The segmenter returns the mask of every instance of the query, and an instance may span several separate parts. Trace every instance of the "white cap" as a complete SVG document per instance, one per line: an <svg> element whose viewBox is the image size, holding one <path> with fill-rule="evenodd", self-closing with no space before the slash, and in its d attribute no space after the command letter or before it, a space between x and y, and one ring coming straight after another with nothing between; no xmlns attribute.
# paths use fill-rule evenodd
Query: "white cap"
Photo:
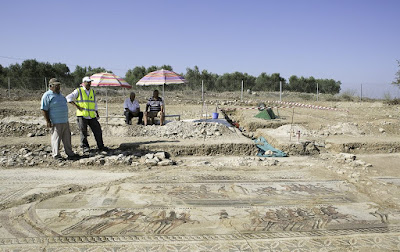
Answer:
<svg viewBox="0 0 400 252"><path fill-rule="evenodd" d="M83 82L92 82L93 81L89 76L88 78L87 76L83 78L82 81Z"/></svg>

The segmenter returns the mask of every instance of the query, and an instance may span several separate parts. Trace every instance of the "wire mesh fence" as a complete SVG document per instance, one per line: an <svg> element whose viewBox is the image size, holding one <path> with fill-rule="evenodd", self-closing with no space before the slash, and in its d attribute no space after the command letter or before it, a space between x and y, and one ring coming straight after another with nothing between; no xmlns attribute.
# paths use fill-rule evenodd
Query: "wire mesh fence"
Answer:
<svg viewBox="0 0 400 252"><path fill-rule="evenodd" d="M386 100L400 98L400 88L396 85L384 83L370 83L354 84L350 84L342 85L340 93L333 96L341 96L350 97L353 101L358 100L362 101L368 98L373 99L384 99ZM10 98L19 94L23 91L27 93L31 92L36 93L44 92L48 90L48 83L51 78L49 77L25 77L12 76L0 78L1 97L8 97ZM80 86L80 82L73 79L71 75L67 77L61 77L57 79L62 83L62 91L64 94ZM185 85L170 85L165 88L166 91L173 92L180 91L195 92L202 89L201 83L196 87ZM131 91L146 91L163 88L160 86L155 86L145 87L133 85ZM314 100L318 101L318 92L317 88L315 93L309 93L299 94L306 100ZM239 82L237 85L237 91L241 92L241 101L243 98L243 94L248 94L249 90L246 85L242 86ZM109 95L125 95L128 91L124 89L117 89L113 90L112 87L109 91ZM208 88L207 82L204 82L204 92L211 92ZM95 88L101 93L103 92L101 88ZM288 92L283 88L281 92L286 93ZM250 94L258 92L250 91Z"/></svg>

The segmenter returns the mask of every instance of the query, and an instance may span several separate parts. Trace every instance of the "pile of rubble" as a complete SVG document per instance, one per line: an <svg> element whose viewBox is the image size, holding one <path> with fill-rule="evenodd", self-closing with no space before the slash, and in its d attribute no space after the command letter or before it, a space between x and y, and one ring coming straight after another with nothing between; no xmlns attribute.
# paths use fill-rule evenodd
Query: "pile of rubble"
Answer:
<svg viewBox="0 0 400 252"><path fill-rule="evenodd" d="M50 129L45 126L46 125L34 124L30 124L19 122L12 122L8 123L0 122L0 136L3 137L17 137L26 136L30 137L37 136L43 136L49 134L50 130Z"/></svg>
<svg viewBox="0 0 400 252"><path fill-rule="evenodd" d="M75 166L142 166L146 167L155 166L168 166L177 164L174 160L170 159L169 155L165 152L147 153L146 154L137 152L135 153L128 151L124 151L117 149L99 153L94 150L89 153L89 155L83 156L78 160L73 161L69 160L60 161L52 159L51 148L52 147L40 144L38 145L14 146L6 146L0 153L0 166L7 167L47 166L62 166L66 165Z"/></svg>
<svg viewBox="0 0 400 252"><path fill-rule="evenodd" d="M175 161L171 160L166 152L148 153L144 155L140 153L133 153L129 151L125 151L121 152L120 150L115 150L108 153L95 154L89 157L81 158L79 161L79 165L88 166L116 166L120 165L129 166L143 166L147 167L156 166L166 166L175 165L176 163Z"/></svg>
<svg viewBox="0 0 400 252"><path fill-rule="evenodd" d="M370 167L371 169L372 165L356 158L356 155L348 153L340 153L335 155L335 159L337 163L338 163L343 165L335 166L328 166L328 169L332 170L338 174L346 177L349 182L352 183L356 183L360 181L364 175L370 172Z"/></svg>
<svg viewBox="0 0 400 252"><path fill-rule="evenodd" d="M134 125L124 126L125 130L121 130L120 126L110 126L106 132L107 135L121 136L144 137L149 137L147 136L155 137L173 139L194 139L209 138L226 137L230 135L236 135L236 130L232 127L228 127L224 124L208 122L195 122L175 121L167 124L163 126L155 125L141 126L143 125Z"/></svg>

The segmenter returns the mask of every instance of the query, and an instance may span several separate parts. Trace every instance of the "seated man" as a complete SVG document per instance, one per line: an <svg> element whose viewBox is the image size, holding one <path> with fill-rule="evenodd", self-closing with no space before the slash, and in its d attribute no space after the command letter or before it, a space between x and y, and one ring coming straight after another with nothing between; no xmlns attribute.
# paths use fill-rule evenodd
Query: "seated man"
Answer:
<svg viewBox="0 0 400 252"><path fill-rule="evenodd" d="M163 99L159 97L159 93L157 89L153 91L153 96L149 99L146 105L146 109L144 113L144 125L146 126L149 119L149 117L152 121L152 124L154 124L154 117L160 117L160 125L162 126L164 123L164 119L165 111Z"/></svg>
<svg viewBox="0 0 400 252"><path fill-rule="evenodd" d="M136 124L142 124L143 112L140 112L140 106L137 100L135 100L135 94L136 93L132 92L130 93L130 97L125 99L124 104L124 114L126 118L125 122L127 123L125 124L131 125L131 119L134 117L138 117L138 123Z"/></svg>

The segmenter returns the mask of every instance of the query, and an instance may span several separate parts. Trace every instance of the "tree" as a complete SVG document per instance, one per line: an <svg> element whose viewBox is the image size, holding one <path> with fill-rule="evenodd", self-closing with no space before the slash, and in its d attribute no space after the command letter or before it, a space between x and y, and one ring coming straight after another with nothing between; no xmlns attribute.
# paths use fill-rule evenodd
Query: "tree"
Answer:
<svg viewBox="0 0 400 252"><path fill-rule="evenodd" d="M395 79L396 77L395 81L392 82L392 84L397 85L400 87L400 68L397 73L394 75L396 76ZM400 61L398 60L397 61L399 69L400 67Z"/></svg>
<svg viewBox="0 0 400 252"><path fill-rule="evenodd" d="M256 78L255 83L253 89L258 91L267 90L269 89L268 84L270 80L270 76L265 72L263 72Z"/></svg>
<svg viewBox="0 0 400 252"><path fill-rule="evenodd" d="M211 73L206 70L202 70L201 75L201 80L204 82L205 90L214 90L215 88L217 78L218 80L218 75L216 74Z"/></svg>
<svg viewBox="0 0 400 252"><path fill-rule="evenodd" d="M286 85L286 81L282 76L281 78L280 73L274 73L271 75L270 82L271 90L274 91L280 91L280 84L282 81L282 85L283 89L284 89Z"/></svg>
<svg viewBox="0 0 400 252"><path fill-rule="evenodd" d="M168 65L165 65L165 64L161 66L158 70L164 69L165 70L173 71L173 70L172 66Z"/></svg>
<svg viewBox="0 0 400 252"><path fill-rule="evenodd" d="M87 69L85 68L87 67L82 67L78 65L75 67L75 71L72 73L73 83L76 85L80 85L78 84L82 82L82 78L86 76Z"/></svg>
<svg viewBox="0 0 400 252"><path fill-rule="evenodd" d="M319 79L315 80L317 81L319 87L319 91L320 93L335 94L339 93L341 89L341 83L340 81L336 81L332 79Z"/></svg>
<svg viewBox="0 0 400 252"><path fill-rule="evenodd" d="M137 66L133 69L129 69L125 75L125 80L130 84L133 86L143 77L147 74L146 68L143 66Z"/></svg>
<svg viewBox="0 0 400 252"><path fill-rule="evenodd" d="M90 66L89 66L86 73L86 76L90 76L97 73L101 73L103 72L114 73L110 70L106 70L105 68L101 67L93 68Z"/></svg>
<svg viewBox="0 0 400 252"><path fill-rule="evenodd" d="M82 83L82 78L86 76L90 76L94 74L99 73L105 72L112 73L112 71L110 70L106 70L106 69L102 67L92 68L91 66L87 67L82 67L78 65L77 67L76 65L75 71L70 75L72 75L71 79L73 79L73 86L76 86Z"/></svg>
<svg viewBox="0 0 400 252"><path fill-rule="evenodd" d="M188 81L188 85L187 87L193 90L197 88L195 87L201 85L201 83L202 77L199 69L198 66L194 66L194 69L186 68L186 73L184 76L184 78Z"/></svg>
<svg viewBox="0 0 400 252"><path fill-rule="evenodd" d="M149 67L148 67L146 71L146 74L154 71L158 70L158 67L154 65L153 65Z"/></svg>
<svg viewBox="0 0 400 252"><path fill-rule="evenodd" d="M4 87L8 86L6 84L6 70L0 63L0 87Z"/></svg>
<svg viewBox="0 0 400 252"><path fill-rule="evenodd" d="M255 85L256 78L246 73L237 72L237 71L233 73L226 73L221 76L218 76L218 77L215 84L215 90L218 91L236 91L240 90L242 80L244 83L245 88L253 88Z"/></svg>

